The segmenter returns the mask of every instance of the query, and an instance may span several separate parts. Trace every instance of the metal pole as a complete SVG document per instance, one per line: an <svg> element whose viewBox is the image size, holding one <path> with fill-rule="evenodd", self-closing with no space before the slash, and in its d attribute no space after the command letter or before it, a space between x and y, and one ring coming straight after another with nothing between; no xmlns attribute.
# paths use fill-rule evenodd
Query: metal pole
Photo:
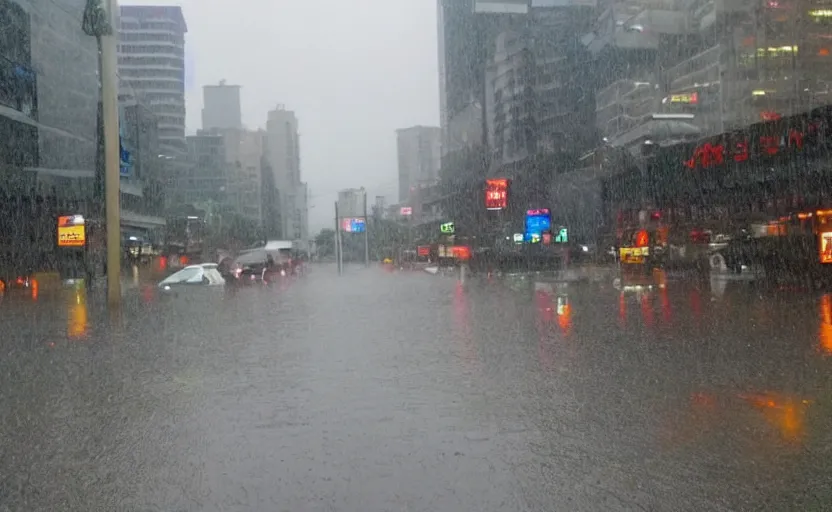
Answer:
<svg viewBox="0 0 832 512"><path fill-rule="evenodd" d="M339 220L338 205L338 201L335 201L335 224L334 247L338 275L341 275L342 271L341 265L340 250L340 229Z"/></svg>
<svg viewBox="0 0 832 512"><path fill-rule="evenodd" d="M364 234L365 264L366 268L370 266L369 253L369 223L367 213L367 193L365 190L364 194L363 211L365 226Z"/></svg>
<svg viewBox="0 0 832 512"><path fill-rule="evenodd" d="M107 290L108 304L115 306L121 304L121 270L120 261L121 257L120 208L120 176L119 135L117 61L117 29L110 34L102 37L101 64L101 79L105 160L105 202L107 265ZM109 0L110 19L114 21L118 6L118 0Z"/></svg>

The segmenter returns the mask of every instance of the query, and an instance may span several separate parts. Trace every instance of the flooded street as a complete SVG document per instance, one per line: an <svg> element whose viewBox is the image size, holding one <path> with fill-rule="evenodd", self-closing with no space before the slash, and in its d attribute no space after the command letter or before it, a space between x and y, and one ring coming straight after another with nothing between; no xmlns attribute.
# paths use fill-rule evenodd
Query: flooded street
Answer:
<svg viewBox="0 0 832 512"><path fill-rule="evenodd" d="M561 286L518 278L457 282L454 278L353 267L338 279L334 267L318 266L305 278L288 281L277 289L203 290L160 298L150 289L129 290L122 318L109 318L94 301L69 293L52 299L6 298L0 308L10 332L3 335L0 362L0 510L274 511L824 510L832 499L832 295L756 288L747 282L712 286L669 281L666 288L618 290L610 284Z"/></svg>

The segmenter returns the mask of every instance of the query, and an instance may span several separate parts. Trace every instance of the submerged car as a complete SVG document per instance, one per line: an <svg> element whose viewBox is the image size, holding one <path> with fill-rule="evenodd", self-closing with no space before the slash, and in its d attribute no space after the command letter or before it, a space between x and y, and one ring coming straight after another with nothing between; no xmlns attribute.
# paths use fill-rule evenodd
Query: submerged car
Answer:
<svg viewBox="0 0 832 512"><path fill-rule="evenodd" d="M161 281L158 286L163 290L168 291L185 286L221 286L225 284L225 280L218 269L218 265L214 263L206 263L202 264L190 265L178 271Z"/></svg>

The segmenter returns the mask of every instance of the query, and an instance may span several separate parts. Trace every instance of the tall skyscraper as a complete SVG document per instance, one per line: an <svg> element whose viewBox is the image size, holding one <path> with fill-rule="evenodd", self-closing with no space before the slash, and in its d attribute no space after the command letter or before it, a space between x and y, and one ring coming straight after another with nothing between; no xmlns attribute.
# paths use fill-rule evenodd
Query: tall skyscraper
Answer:
<svg viewBox="0 0 832 512"><path fill-rule="evenodd" d="M397 130L398 171L399 183L399 202L407 202L415 190L437 184L441 155L441 129L437 127L416 126Z"/></svg>
<svg viewBox="0 0 832 512"><path fill-rule="evenodd" d="M202 126L203 130L220 129L242 129L240 85L227 85L224 79L217 85L207 85L203 87L203 97L204 107L202 111Z"/></svg>
<svg viewBox="0 0 832 512"><path fill-rule="evenodd" d="M184 47L187 28L181 8L172 6L125 6L120 9L120 41L118 51L118 69L120 80L120 97L124 100L134 99L149 107L158 119L158 129L161 152L184 152L186 148L185 135L185 61Z"/></svg>
<svg viewBox="0 0 832 512"><path fill-rule="evenodd" d="M277 191L283 238L300 241L302 244L308 242L308 193L306 183L301 182L300 149L297 118L293 112L281 105L268 113L265 154L274 177L274 185Z"/></svg>
<svg viewBox="0 0 832 512"><path fill-rule="evenodd" d="M475 14L472 0L437 0L438 10L440 113L442 133L442 156L485 144L485 119L483 112L485 93L485 70L492 51L493 41L501 21L499 16Z"/></svg>

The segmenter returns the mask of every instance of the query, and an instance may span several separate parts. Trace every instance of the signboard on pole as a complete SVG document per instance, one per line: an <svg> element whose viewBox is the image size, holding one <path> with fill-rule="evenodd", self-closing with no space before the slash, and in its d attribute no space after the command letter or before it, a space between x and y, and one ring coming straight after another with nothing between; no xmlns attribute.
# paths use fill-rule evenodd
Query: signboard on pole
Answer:
<svg viewBox="0 0 832 512"><path fill-rule="evenodd" d="M366 231L366 223L364 217L351 217L349 218L342 218L340 221L341 230L348 233L362 233Z"/></svg>
<svg viewBox="0 0 832 512"><path fill-rule="evenodd" d="M123 142L122 136L120 134L119 139L120 169L120 177L126 177L130 176L133 165L132 156L130 152L124 147Z"/></svg>
<svg viewBox="0 0 832 512"><path fill-rule="evenodd" d="M486 190L485 205L487 210L503 210L507 207L508 199L507 193L509 184L507 179L490 179L486 181Z"/></svg>
<svg viewBox="0 0 832 512"><path fill-rule="evenodd" d="M83 216L79 215L72 215L68 216L62 216L58 217L58 247L83 247L86 242L86 237L85 220Z"/></svg>
<svg viewBox="0 0 832 512"><path fill-rule="evenodd" d="M545 232L551 230L551 221L549 209L534 209L527 211L525 221L525 235L528 240L534 241L535 237L539 237Z"/></svg>

